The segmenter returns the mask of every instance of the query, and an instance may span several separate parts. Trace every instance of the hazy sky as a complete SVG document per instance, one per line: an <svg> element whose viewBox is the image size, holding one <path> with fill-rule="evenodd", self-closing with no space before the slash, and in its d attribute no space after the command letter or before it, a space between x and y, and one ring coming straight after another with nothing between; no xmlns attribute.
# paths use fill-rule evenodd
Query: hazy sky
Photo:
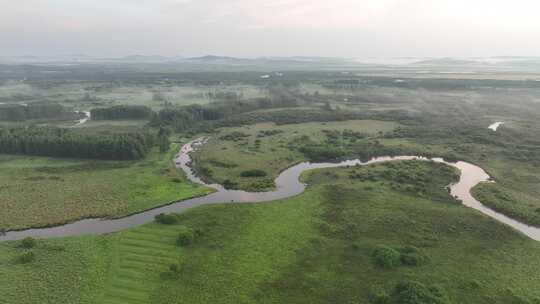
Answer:
<svg viewBox="0 0 540 304"><path fill-rule="evenodd" d="M133 54L156 54L170 56L187 56L209 54L255 57L260 56L288 56L292 55L370 57L415 56L481 56L504 55L540 55L540 0L292 0L50 0L0 0L0 55L54 55L79 53L97 56L119 56Z"/></svg>

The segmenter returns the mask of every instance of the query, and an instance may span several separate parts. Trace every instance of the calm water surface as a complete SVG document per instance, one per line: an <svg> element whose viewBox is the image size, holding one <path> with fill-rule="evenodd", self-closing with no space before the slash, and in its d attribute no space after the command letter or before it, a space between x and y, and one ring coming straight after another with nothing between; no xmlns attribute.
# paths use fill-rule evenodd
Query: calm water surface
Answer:
<svg viewBox="0 0 540 304"><path fill-rule="evenodd" d="M296 165L282 172L276 179L276 190L267 192L250 192L235 190L227 190L218 184L207 184L195 175L189 165L191 161L190 154L198 146L204 144L204 139L198 139L183 146L175 161L178 167L185 172L189 180L213 188L216 192L200 197L182 201L118 219L87 219L64 225L50 228L32 229L17 231L12 231L0 237L0 241L21 239L28 236L39 238L47 238L71 236L87 234L105 234L119 231L147 223L152 222L155 216L161 213L181 212L189 208L206 204L223 203L243 203L266 202L286 198L300 194L305 190L306 185L298 180L300 176L306 170L371 164L391 161L408 160L434 161L452 166L460 170L461 174L459 182L450 186L450 193L462 201L464 205L475 209L487 215L520 231L535 240L540 241L540 229L526 225L488 208L472 197L470 190L479 183L489 181L490 177L482 168L466 162L448 163L439 158L430 159L414 156L380 157L364 162L357 159L334 163L314 163L304 162Z"/></svg>

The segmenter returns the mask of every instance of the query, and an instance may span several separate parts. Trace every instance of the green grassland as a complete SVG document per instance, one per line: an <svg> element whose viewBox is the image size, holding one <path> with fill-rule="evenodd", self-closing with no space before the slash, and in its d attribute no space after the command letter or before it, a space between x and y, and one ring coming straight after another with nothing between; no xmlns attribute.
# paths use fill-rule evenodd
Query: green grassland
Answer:
<svg viewBox="0 0 540 304"><path fill-rule="evenodd" d="M108 236L39 240L35 249L36 261L26 264L17 263L16 259L23 251L17 242L0 243L0 261L3 271L1 287L7 303L238 303L538 303L540 296L537 283L540 279L540 245L507 227L473 210L460 205L450 197L444 187L457 179L455 170L439 164L410 161L369 166L309 171L302 177L309 185L307 191L299 196L275 202L249 205L236 204L199 207L178 215L176 224L168 225L153 223ZM415 254L389 268L380 266L372 255L379 246L413 250ZM395 288L401 281L417 287L412 294L423 294L417 302L408 302ZM176 237L186 226L197 231L194 242L186 246L176 246ZM48 255L47 248L64 248L59 255ZM18 294L28 286L39 286L23 296ZM177 266L173 273L169 269L172 264Z"/></svg>
<svg viewBox="0 0 540 304"><path fill-rule="evenodd" d="M486 131L484 135L495 143L483 143L471 142L458 137L453 138L437 139L427 141L419 138L386 138L380 139L381 144L398 149L422 151L431 155L451 155L456 159L468 161L477 164L486 170L496 183L481 184L473 189L474 196L484 204L498 211L532 225L540 226L540 190L538 186L540 179L539 169L540 165L536 152L528 152L525 156L521 155L521 147L533 151L535 146L528 147L521 142L531 142L530 138L535 130L525 129L514 129L506 125L496 132Z"/></svg>
<svg viewBox="0 0 540 304"><path fill-rule="evenodd" d="M55 225L87 217L117 217L141 211L174 201L208 193L208 189L191 183L186 180L182 171L175 168L173 161L174 154L178 151L179 145L175 144L168 153L153 152L146 159L139 161L100 161L0 155L0 227L4 229L18 229L30 227Z"/></svg>
<svg viewBox="0 0 540 304"><path fill-rule="evenodd" d="M210 140L195 157L197 170L204 176L211 180L229 184L231 188L236 188L254 191L264 191L272 188L274 178L284 169L300 161L305 161L306 157L298 148L309 143L323 143L327 146L344 151L344 155L351 157L373 146L378 148L377 153L408 154L449 157L448 159L463 160L478 164L488 172L498 183L492 184L483 184L474 190L475 196L483 203L499 211L533 225L540 225L540 189L537 185L540 181L540 157L536 151L540 145L535 134L540 130L540 126L535 119L513 117L495 133L487 128L488 122L495 119L506 120L503 118L490 116L487 121L467 118L457 122L447 107L453 107L444 103L436 106L430 105L424 110L440 116L430 119L424 113L416 122L404 121L405 125L388 121L354 121L281 125L273 125L269 123L230 128L222 128L218 134L212 134ZM365 133L366 137L353 142L342 139L330 142L323 130L347 130ZM266 176L241 177L243 172L256 169L266 172ZM481 111L476 107L453 105L459 108L458 113ZM483 112L478 112L478 117L483 117ZM438 111L449 115L435 114Z"/></svg>
<svg viewBox="0 0 540 304"><path fill-rule="evenodd" d="M473 189L473 195L484 204L511 217L535 226L540 226L540 190L538 186L540 179L538 162L512 159L509 155L509 147L497 147L479 144L469 144L462 150L463 146L459 144L446 143L432 144L421 144L412 139L380 139L381 143L387 146L405 149L424 151L432 155L454 155L457 159L464 160L477 164L486 170L497 183L483 183ZM506 131L502 130L498 132L504 133Z"/></svg>
<svg viewBox="0 0 540 304"><path fill-rule="evenodd" d="M499 303L540 304L540 244L456 202L443 188L457 178L455 170L433 163L403 162L369 166L310 171L302 177L310 186L302 195L270 203L247 205L231 204L199 207L176 216L176 225L153 223L104 236L88 236L38 241L35 248L23 249L20 242L0 242L0 303L388 303ZM210 140L195 156L196 169L206 178L241 190L264 191L274 188L273 179L283 170L299 161L321 160L332 151L333 158L396 154L439 156L472 162L484 168L497 182L478 185L472 192L482 203L525 222L540 226L540 140L540 89L530 83L489 80L411 79L397 83L392 78L361 78L355 85L354 74L326 73L288 74L287 83L264 86L233 81L221 83L221 74L208 84L202 73L199 80L180 85L167 80L137 83L77 82L29 84L5 82L0 88L0 103L55 101L79 110L119 104L145 104L158 111L161 107L194 103L205 104L215 101L207 93L241 92L243 100L262 97L293 102L297 107L273 108L235 115L201 130L212 130L216 126L230 126L209 134ZM58 224L86 217L126 215L180 199L207 193L208 189L189 183L171 162L178 145L166 154L154 152L145 160L133 162L98 161L0 155L0 229L11 229ZM91 121L73 129L80 133L127 132L143 128L147 121ZM195 241L187 246L176 246L177 236L188 228L194 229ZM357 114L362 120L284 124L298 122L339 119L344 112ZM23 124L44 123L71 128L71 122L48 122L28 121ZM506 122L496 133L486 128L494 121ZM24 264L21 258L30 256L31 251L36 259ZM403 286L416 301L406 301ZM154 99L154 93L162 94L163 99ZM264 121L278 122L244 125ZM189 134L175 134L180 139Z"/></svg>
<svg viewBox="0 0 540 304"><path fill-rule="evenodd" d="M108 272L112 261L111 238L87 236L77 238L61 239L55 239L44 241L38 241L36 247L30 250L20 248L19 242L1 243L0 248L0 265L3 269L0 273L0 304L25 303L95 303L96 291L104 289L105 276ZM26 250L34 253L35 259L32 263L24 264L20 262L19 258Z"/></svg>
<svg viewBox="0 0 540 304"><path fill-rule="evenodd" d="M326 138L324 130L350 130L363 133L372 136L393 130L397 125L396 123L370 120L354 120L338 122L293 124L285 125L277 125L266 123L234 128L223 128L217 135L212 135L209 141L195 156L195 164L200 172L208 178L219 183L229 180L241 189L256 191L264 191L274 187L274 180L281 171L299 162L307 160L305 156L296 149L291 149L289 145L294 145L302 138L309 137L312 141L321 142ZM242 172L253 169L264 170L268 175L263 177L241 177ZM235 133L244 134L237 139L231 139L226 136Z"/></svg>

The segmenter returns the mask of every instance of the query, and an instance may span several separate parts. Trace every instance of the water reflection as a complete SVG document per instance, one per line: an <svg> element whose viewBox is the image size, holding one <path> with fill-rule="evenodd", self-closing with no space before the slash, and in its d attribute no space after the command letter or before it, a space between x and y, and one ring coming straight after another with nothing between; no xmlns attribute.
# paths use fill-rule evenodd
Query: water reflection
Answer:
<svg viewBox="0 0 540 304"><path fill-rule="evenodd" d="M190 166L190 153L206 141L203 139L198 139L183 146L175 161L178 167L185 172L189 180L212 188L217 191L205 196L181 201L122 218L118 219L87 219L56 227L39 229L31 229L20 231L12 231L0 236L0 240L15 240L30 236L40 238L60 237L87 234L102 234L116 232L153 221L155 216L161 213L181 212L195 206L218 203L242 203L265 202L286 198L300 194L305 190L306 185L299 180L300 175L306 170L360 165L366 165L391 161L408 160L434 161L452 166L460 170L461 176L457 183L450 186L450 193L462 201L464 205L475 209L520 231L535 240L540 241L540 229L526 225L492 210L478 202L470 193L471 189L479 183L489 181L490 177L481 167L465 162L449 163L439 158L430 159L414 156L380 157L364 162L357 159L334 163L314 163L304 162L296 165L282 172L276 179L276 190L267 192L249 192L237 190L227 190L219 184L207 184L194 174Z"/></svg>

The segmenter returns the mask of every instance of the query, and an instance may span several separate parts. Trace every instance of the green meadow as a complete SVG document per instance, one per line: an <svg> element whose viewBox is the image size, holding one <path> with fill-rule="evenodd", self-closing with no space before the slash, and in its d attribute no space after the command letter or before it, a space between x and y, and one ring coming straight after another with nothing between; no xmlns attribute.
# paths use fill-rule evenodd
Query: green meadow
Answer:
<svg viewBox="0 0 540 304"><path fill-rule="evenodd" d="M220 72L218 66L209 66L207 71L193 72L170 66L111 66L106 77L87 67L64 67L68 73L49 78L40 74L40 67L13 65L13 71L30 77L24 81L0 81L0 101L6 109L16 103L22 120L12 121L8 109L0 128L17 127L26 136L13 140L17 153L30 153L25 147L39 142L24 130L31 125L96 137L113 133L153 134L151 151L144 159L119 161L41 157L26 155L0 155L0 231L51 226L93 217L117 218L190 197L206 195L213 190L190 182L172 161L181 144L192 138L206 137L210 140L192 155L197 175L231 189L266 192L275 188L274 179L285 169L303 161L320 162L388 155L416 155L466 161L484 168L496 183L482 183L471 191L484 204L525 223L540 226L540 87L530 74L497 73L463 74L415 73L424 70L371 71L286 71L278 77L261 78L262 71L243 72L235 69ZM306 191L294 197L266 203L204 205L179 214L159 216L156 221L111 234L0 242L0 304L83 304L266 303L419 304L479 303L540 304L540 243L454 200L445 187L460 178L453 168L430 162L405 161L371 165L307 171L300 178L308 185ZM117 115L76 125L72 111L119 106L144 105L153 110L143 119ZM29 111L32 104L62 105L69 115L49 116ZM495 121L506 122L495 132L486 128ZM168 138L174 141L167 152Z"/></svg>
<svg viewBox="0 0 540 304"><path fill-rule="evenodd" d="M96 217L118 217L138 212L171 202L208 193L208 189L188 182L182 172L175 167L173 159L180 146L176 144L166 153L160 153L156 150L142 161L101 161L20 156L0 155L0 229L19 229L32 227L56 225L83 218Z"/></svg>
<svg viewBox="0 0 540 304"><path fill-rule="evenodd" d="M196 169L206 178L223 184L227 180L234 183L236 188L253 191L264 191L274 188L274 180L280 172L297 163L308 160L306 156L293 147L307 138L315 142L324 142L326 138L325 132L349 130L374 137L381 133L392 131L398 124L392 122L369 120L352 120L348 121L319 123L317 122L297 124L276 125L272 123L264 123L233 128L223 128L216 134L211 136L208 142L194 156ZM242 172L256 169L264 171L266 176L243 177Z"/></svg>
<svg viewBox="0 0 540 304"><path fill-rule="evenodd" d="M0 261L3 271L1 286L4 303L538 303L540 296L537 283L540 279L540 245L507 227L457 203L443 187L457 179L454 169L437 164L410 161L369 166L309 171L302 177L309 185L308 190L299 196L271 203L214 205L195 208L176 216L173 224L152 223L107 236L91 236L50 240L38 240L34 249L22 249L20 241L0 244ZM178 235L187 229L195 232L191 243L178 246ZM35 252L35 260L24 264L18 259L26 251ZM381 248L396 255L379 255ZM418 297L417 302L407 302L410 296ZM409 177L405 183L401 177L405 175Z"/></svg>

